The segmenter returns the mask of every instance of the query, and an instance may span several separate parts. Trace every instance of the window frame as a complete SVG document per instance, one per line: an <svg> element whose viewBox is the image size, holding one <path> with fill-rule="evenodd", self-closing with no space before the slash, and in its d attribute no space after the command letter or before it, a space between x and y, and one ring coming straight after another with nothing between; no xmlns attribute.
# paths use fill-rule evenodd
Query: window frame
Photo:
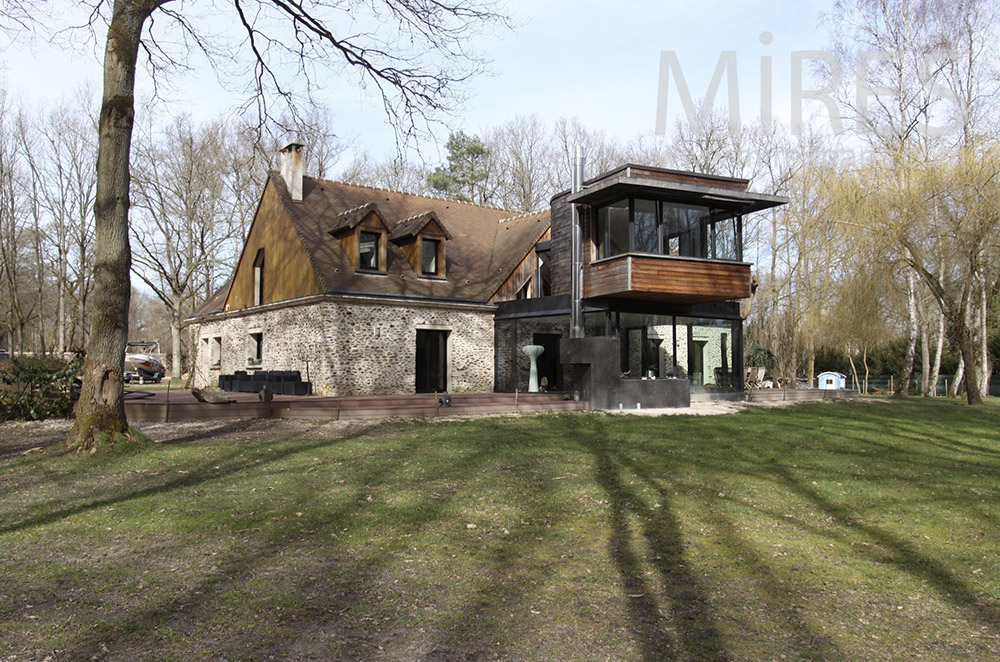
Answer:
<svg viewBox="0 0 1000 662"><path fill-rule="evenodd" d="M444 265L443 254L443 239L435 236L425 236L421 235L418 239L419 243L419 255L420 275L424 277L439 278L443 276L443 269ZM434 271L429 271L425 269L425 247L430 244L434 244Z"/></svg>
<svg viewBox="0 0 1000 662"><path fill-rule="evenodd" d="M631 195L593 207L592 222L593 233L591 242L595 259L601 260L632 253L739 262L743 262L743 214L739 210L638 195ZM656 239L657 252L637 251L636 201L655 203ZM700 221L695 235L690 229L672 232L665 222L665 209L669 206L688 208L701 208L707 210L707 220ZM618 209L627 208L628 250L610 254L608 250L612 244L613 224L611 214L602 222L602 210L613 207ZM733 256L719 257L719 224L725 224L733 230ZM686 242L682 240L686 234L691 238Z"/></svg>
<svg viewBox="0 0 1000 662"><path fill-rule="evenodd" d="M252 305L256 306L263 305L264 301L265 273L265 265L266 259L265 254L265 250L262 246L256 253L253 263L253 276Z"/></svg>
<svg viewBox="0 0 1000 662"><path fill-rule="evenodd" d="M249 332L248 336L251 344L249 355L247 361L248 365L258 366L262 365L263 359L263 349L264 335L262 330L254 330Z"/></svg>
<svg viewBox="0 0 1000 662"><path fill-rule="evenodd" d="M386 233L380 230L366 227L359 227L357 234L357 269L359 272L372 273L385 273L385 241ZM362 254L363 238L365 234L371 235L375 237L374 255L375 266L373 267L363 264Z"/></svg>

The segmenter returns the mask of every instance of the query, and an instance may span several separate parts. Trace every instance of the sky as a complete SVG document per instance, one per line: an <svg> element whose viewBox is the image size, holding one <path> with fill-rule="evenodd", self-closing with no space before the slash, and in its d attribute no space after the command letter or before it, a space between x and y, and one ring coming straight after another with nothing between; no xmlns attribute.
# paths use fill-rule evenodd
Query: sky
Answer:
<svg viewBox="0 0 1000 662"><path fill-rule="evenodd" d="M474 46L490 60L491 74L480 76L466 87L467 104L437 132L442 145L450 129L475 134L520 115L536 115L551 126L559 117L578 118L584 126L624 140L656 133L658 112L666 117L667 133L684 113L673 73L666 86L666 113L656 105L661 96L661 54L673 54L695 103L706 95L723 52L734 61L741 121L748 124L760 115L762 58L769 58L772 72L771 99L774 116L788 123L793 107L790 97L792 52L828 50L829 38L820 13L829 11L832 0L697 0L510 0L505 3L517 26L513 31L483 36ZM31 107L72 97L75 89L88 84L98 92L101 79L100 44L55 47L45 39L20 38L12 43L0 42L0 77L8 91ZM395 144L393 132L383 116L379 100L358 90L350 81L329 81L319 96L334 113L338 134L353 139L356 148L382 157L392 154ZM186 114L205 120L232 111L244 98L222 87L210 70L200 68L171 74L160 112ZM442 159L441 147L424 143L421 153L432 163ZM724 75L715 99L724 108L730 91ZM139 97L150 90L148 75L139 72Z"/></svg>

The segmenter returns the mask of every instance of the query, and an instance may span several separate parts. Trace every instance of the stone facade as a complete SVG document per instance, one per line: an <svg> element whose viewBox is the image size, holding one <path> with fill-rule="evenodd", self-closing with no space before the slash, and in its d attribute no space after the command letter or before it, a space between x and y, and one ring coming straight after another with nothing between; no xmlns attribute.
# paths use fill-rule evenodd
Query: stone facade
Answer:
<svg viewBox="0 0 1000 662"><path fill-rule="evenodd" d="M191 321L191 332L195 353L194 386L215 385L219 374L231 374L238 370L296 370L313 383L313 393L325 395L406 394L415 391L416 353L416 330L425 329L448 331L447 350L448 390L452 392L491 392L494 381L494 306L385 300L375 298L322 295L314 297L209 315ZM260 364L253 361L260 339Z"/></svg>

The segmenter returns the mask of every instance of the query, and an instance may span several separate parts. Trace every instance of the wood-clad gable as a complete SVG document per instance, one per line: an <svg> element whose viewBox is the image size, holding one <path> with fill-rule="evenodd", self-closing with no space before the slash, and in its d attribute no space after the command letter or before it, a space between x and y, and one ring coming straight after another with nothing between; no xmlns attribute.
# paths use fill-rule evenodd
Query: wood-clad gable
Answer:
<svg viewBox="0 0 1000 662"><path fill-rule="evenodd" d="M255 304L255 261L263 257L262 304L320 293L324 290L298 235L289 219L288 212L275 187L269 182L264 191L226 297L224 310L245 308Z"/></svg>
<svg viewBox="0 0 1000 662"><path fill-rule="evenodd" d="M534 278L538 265L537 256L533 245L531 249L521 260L513 271L506 279L491 299L491 303L513 300L517 298L517 294L530 279ZM552 235L551 226L542 234L537 243L550 240ZM538 296L537 291L532 289L531 296ZM537 283L533 283L531 287L537 287Z"/></svg>

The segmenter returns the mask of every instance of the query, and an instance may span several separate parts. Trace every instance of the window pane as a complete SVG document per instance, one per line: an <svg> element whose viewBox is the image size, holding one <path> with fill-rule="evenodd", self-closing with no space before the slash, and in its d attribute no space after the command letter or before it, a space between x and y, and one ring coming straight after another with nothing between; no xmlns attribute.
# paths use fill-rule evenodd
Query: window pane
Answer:
<svg viewBox="0 0 1000 662"><path fill-rule="evenodd" d="M670 254L693 257L707 257L708 253L706 249L707 238L703 229L707 229L710 217L708 208L701 206L685 205L673 203L663 203L663 214L664 234L668 239ZM675 245L678 252L672 252Z"/></svg>
<svg viewBox="0 0 1000 662"><path fill-rule="evenodd" d="M423 274L428 275L438 275L438 259L439 240L425 239L422 239L421 266Z"/></svg>
<svg viewBox="0 0 1000 662"><path fill-rule="evenodd" d="M730 260L739 260L740 258L736 236L736 217L731 217L715 222L715 257L719 259ZM721 212L728 215L731 212Z"/></svg>
<svg viewBox="0 0 1000 662"><path fill-rule="evenodd" d="M739 322L698 318L685 318L677 317L678 351L681 365L686 364L688 375L693 387L700 387L710 391L731 391L738 386L738 373L742 366L734 361L733 342L739 331ZM686 335L687 343L682 342Z"/></svg>
<svg viewBox="0 0 1000 662"><path fill-rule="evenodd" d="M379 243L380 235L377 233L361 231L360 235L359 260L360 268L367 269L378 269L379 265L378 263Z"/></svg>
<svg viewBox="0 0 1000 662"><path fill-rule="evenodd" d="M262 332L250 333L250 358L258 362L262 361L263 355L263 336Z"/></svg>
<svg viewBox="0 0 1000 662"><path fill-rule="evenodd" d="M598 210L597 233L596 239L598 250L598 257L602 258L629 252L628 200L603 207Z"/></svg>
<svg viewBox="0 0 1000 662"><path fill-rule="evenodd" d="M542 252L537 254L538 262L538 269L536 281L537 285L537 289L536 296L543 297L551 295L551 270L549 252Z"/></svg>
<svg viewBox="0 0 1000 662"><path fill-rule="evenodd" d="M658 225L655 201L636 199L634 203L634 252L660 253L658 234Z"/></svg>

